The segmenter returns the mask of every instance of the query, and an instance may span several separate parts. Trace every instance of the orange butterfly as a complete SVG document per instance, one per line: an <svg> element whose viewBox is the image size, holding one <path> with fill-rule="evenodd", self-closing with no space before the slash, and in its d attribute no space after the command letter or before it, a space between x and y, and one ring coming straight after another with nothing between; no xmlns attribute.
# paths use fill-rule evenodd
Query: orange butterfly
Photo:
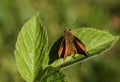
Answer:
<svg viewBox="0 0 120 82"><path fill-rule="evenodd" d="M73 55L74 56L76 54L82 54L87 57L86 51L86 47L85 46L78 38L73 35L69 28L66 27L64 37L62 41L59 49L58 52L59 57L63 57L64 59L65 60L67 56L69 56Z"/></svg>

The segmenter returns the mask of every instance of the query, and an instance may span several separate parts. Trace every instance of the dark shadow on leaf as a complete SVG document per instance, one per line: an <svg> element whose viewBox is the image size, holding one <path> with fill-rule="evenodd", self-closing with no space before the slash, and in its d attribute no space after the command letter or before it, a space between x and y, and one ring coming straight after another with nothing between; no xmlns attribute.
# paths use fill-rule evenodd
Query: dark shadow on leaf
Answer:
<svg viewBox="0 0 120 82"><path fill-rule="evenodd" d="M50 64L52 64L55 60L59 59L58 54L58 50L60 46L61 42L63 38L64 37L60 37L54 44L51 48L49 55L49 60L50 58L49 63Z"/></svg>

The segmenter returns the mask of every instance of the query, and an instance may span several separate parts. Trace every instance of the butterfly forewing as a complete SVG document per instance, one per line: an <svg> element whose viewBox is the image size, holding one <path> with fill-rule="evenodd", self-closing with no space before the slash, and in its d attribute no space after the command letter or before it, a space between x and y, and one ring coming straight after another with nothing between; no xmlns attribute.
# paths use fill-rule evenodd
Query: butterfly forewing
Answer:
<svg viewBox="0 0 120 82"><path fill-rule="evenodd" d="M86 52L86 48L84 44L76 37L74 35L74 44L77 50L78 54L82 54L86 56L87 56Z"/></svg>
<svg viewBox="0 0 120 82"><path fill-rule="evenodd" d="M61 41L60 47L58 51L59 58L60 57L64 57L65 51L65 39L63 37L62 43Z"/></svg>

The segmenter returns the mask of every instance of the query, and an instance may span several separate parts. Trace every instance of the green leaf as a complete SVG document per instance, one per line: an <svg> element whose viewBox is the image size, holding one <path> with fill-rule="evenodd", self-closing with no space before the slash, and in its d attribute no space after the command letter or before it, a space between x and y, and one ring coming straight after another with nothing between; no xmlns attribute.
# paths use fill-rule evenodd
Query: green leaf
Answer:
<svg viewBox="0 0 120 82"><path fill-rule="evenodd" d="M42 72L40 76L39 75L37 81L40 82L66 82L68 80L65 79L65 75L62 73L61 73L59 69L53 68L50 66L49 66L45 68Z"/></svg>
<svg viewBox="0 0 120 82"><path fill-rule="evenodd" d="M66 62L63 62L63 58L59 58L58 56L58 52L57 54L60 44L61 40L62 40L61 38L55 42L55 43L51 49L50 52L49 57L50 55L50 59L49 64L51 64L51 66L56 67L64 68L64 67L72 65L79 62L80 63L85 61L89 59L98 55L104 51L107 50L112 47L112 46L119 38L118 36L114 36L109 33L105 31L101 31L96 29L88 28L82 28L80 29L74 30L72 31L75 36L77 37L85 44L87 51L89 57L85 57L82 55L76 54L73 58L72 56L68 56L65 61Z"/></svg>
<svg viewBox="0 0 120 82"><path fill-rule="evenodd" d="M118 36L114 36L109 33L110 32L105 31L101 31L96 29L87 28L83 28L81 29L80 29L73 31L75 36L79 38L83 43L84 41L84 43L86 46L87 52L91 55L92 54L96 54L101 52L107 49L113 45L113 43L114 43L120 38Z"/></svg>
<svg viewBox="0 0 120 82"><path fill-rule="evenodd" d="M57 53L62 39L62 37L57 41L55 43L51 49L50 48L50 53L47 51L47 47L48 43L46 30L44 29L43 28L39 22L39 13L36 14L36 15L23 26L22 29L19 34L16 44L15 57L16 55L16 61L18 68L19 71L22 77L28 82L65 82L65 77L63 73L61 73L60 69L78 62L83 62L86 60L95 56L111 47L113 44L114 43L119 39L118 36L113 36L107 32L89 28L84 28L72 31L74 35L80 39L85 45L87 49L88 57L87 58L82 55L76 54L73 58L72 56L68 56L65 61L66 62L63 62L63 58L59 58ZM49 55L47 54L49 53Z"/></svg>
<svg viewBox="0 0 120 82"><path fill-rule="evenodd" d="M47 53L46 52L48 43L47 42L47 36L46 32L40 24L39 21L39 14L38 12L35 16L26 23L24 25L21 30L17 39L16 46L15 54L16 58L16 62L17 64L18 70L23 78L28 82L33 82L36 78L42 69L46 67L44 66L47 65L47 61L49 60L43 61L46 57Z"/></svg>

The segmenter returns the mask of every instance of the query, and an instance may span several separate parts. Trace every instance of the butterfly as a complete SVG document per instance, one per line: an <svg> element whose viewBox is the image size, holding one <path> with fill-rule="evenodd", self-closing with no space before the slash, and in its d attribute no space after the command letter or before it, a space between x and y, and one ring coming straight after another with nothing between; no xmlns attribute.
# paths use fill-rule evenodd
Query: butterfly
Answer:
<svg viewBox="0 0 120 82"><path fill-rule="evenodd" d="M81 54L87 57L88 55L86 53L86 48L84 44L75 36L72 34L71 30L67 27L66 27L64 32L64 36L62 41L60 45L60 47L58 51L58 56L64 58L64 62L67 56L72 56L70 55L74 56L76 54Z"/></svg>

